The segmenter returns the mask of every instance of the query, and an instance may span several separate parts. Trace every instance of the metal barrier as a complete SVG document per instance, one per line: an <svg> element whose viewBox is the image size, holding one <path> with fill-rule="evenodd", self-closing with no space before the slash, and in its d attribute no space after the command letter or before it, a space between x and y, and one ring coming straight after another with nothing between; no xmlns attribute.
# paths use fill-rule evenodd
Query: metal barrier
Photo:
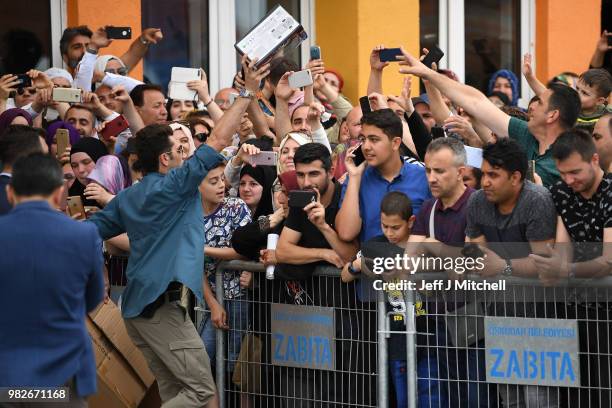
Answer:
<svg viewBox="0 0 612 408"><path fill-rule="evenodd" d="M232 324L239 323L235 318L228 317L230 331L217 330L215 360L217 387L220 399L220 407L237 406L288 406L292 407L331 406L388 407L388 390L386 337L385 330L387 317L383 293L379 295L377 302L360 302L357 298L356 285L341 283L338 269L331 267L318 267L312 278L303 281L300 288L279 279L265 280L263 264L249 262L230 261L220 263L216 273L216 288L223 288L223 274L229 271L254 271L255 287L251 295L236 302L249 312L250 330L240 328L238 337L244 346L247 333L256 334L261 342L261 363L255 363L240 359L235 355L237 351L229 338L236 338ZM332 307L335 319L332 342L336 352L335 365L332 369L307 368L298 364L291 366L281 366L272 362L279 348L278 344L272 351L272 309L295 304L296 293L302 296L304 313L308 314L310 305L313 315L321 312L321 308ZM232 369L240 364L242 373L251 374L253 369L259 372L259 384L243 384L241 389L230 383L232 378ZM217 301L236 311L235 305L227 305L223 290L216 290ZM306 322L309 316L302 316Z"/></svg>
<svg viewBox="0 0 612 408"><path fill-rule="evenodd" d="M505 291L470 291L463 293L445 292L445 296L440 296L440 291L421 297L426 314L415 318L414 309L420 295L418 291L406 290L404 294L408 312L406 333L408 351L407 355L409 407L566 407L612 407L612 278L582 280L575 279L556 287L543 287L538 280L507 277ZM446 281L445 275L439 273L415 274L414 281ZM464 279L476 282L484 281L481 277L468 275Z"/></svg>

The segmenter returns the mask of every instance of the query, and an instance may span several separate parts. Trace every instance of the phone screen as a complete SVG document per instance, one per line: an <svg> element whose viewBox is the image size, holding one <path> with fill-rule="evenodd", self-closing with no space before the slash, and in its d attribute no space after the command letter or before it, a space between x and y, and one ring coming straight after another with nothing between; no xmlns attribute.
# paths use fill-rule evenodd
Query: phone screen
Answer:
<svg viewBox="0 0 612 408"><path fill-rule="evenodd" d="M371 108L368 96L364 96L359 99L359 100L362 112L362 114L370 113L371 112Z"/></svg>
<svg viewBox="0 0 612 408"><path fill-rule="evenodd" d="M429 68L431 68L433 63L438 63L444 55L444 54L441 49L436 46L433 46L429 51L429 52L425 57L422 62L425 65Z"/></svg>
<svg viewBox="0 0 612 408"><path fill-rule="evenodd" d="M358 166L365 161L365 157L363 153L361 145L356 149L353 151L354 156L353 160L355 165Z"/></svg>

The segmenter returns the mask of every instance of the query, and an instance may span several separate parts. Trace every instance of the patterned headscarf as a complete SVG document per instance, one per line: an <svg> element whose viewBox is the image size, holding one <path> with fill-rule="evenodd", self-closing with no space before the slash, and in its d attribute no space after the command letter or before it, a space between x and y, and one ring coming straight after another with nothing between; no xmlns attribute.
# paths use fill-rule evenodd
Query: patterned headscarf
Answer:
<svg viewBox="0 0 612 408"><path fill-rule="evenodd" d="M510 82L512 90L512 95L511 106L517 106L519 93L518 86L519 82L515 74L509 70L503 69L494 73L491 78L488 85L488 94L490 95L493 91L496 79L499 77L505 78Z"/></svg>
<svg viewBox="0 0 612 408"><path fill-rule="evenodd" d="M125 188L125 182L123 170L120 161L116 156L111 155L107 155L100 158L96 163L95 167L89 175L88 178L105 188L111 194L115 195Z"/></svg>

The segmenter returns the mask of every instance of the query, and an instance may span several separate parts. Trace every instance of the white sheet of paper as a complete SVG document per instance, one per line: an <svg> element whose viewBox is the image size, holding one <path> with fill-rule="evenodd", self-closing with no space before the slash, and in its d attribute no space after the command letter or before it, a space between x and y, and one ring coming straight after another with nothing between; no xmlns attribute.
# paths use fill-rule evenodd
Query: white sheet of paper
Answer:
<svg viewBox="0 0 612 408"><path fill-rule="evenodd" d="M482 160L483 160L482 156L483 150L480 148L476 148L468 146L465 146L467 157L467 165L480 169L482 165Z"/></svg>

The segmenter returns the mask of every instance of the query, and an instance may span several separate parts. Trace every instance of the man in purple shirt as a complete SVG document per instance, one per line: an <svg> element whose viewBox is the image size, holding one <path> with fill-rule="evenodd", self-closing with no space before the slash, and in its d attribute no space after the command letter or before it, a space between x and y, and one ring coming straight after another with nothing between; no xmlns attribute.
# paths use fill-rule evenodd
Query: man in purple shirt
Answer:
<svg viewBox="0 0 612 408"><path fill-rule="evenodd" d="M465 231L467 223L467 203L470 196L475 190L463 185L463 175L466 171L466 150L461 142L453 138L439 138L431 142L428 146L425 157L426 174L433 198L424 202L417 216L409 241L407 253L412 253L410 243L421 243L427 241L427 248L437 256L441 256L445 246L463 247L465 240ZM443 318L445 311L444 306L449 310L463 305L455 300L452 291L446 295L446 302L429 302L423 308L433 315L428 315L428 331L434 331L433 336L427 340L426 348L439 350L436 354L429 356L438 360L440 377L449 380L449 399L453 407L482 407L491 406L488 395L495 396L495 392L487 392L487 386L484 382L485 366L484 351L476 349L485 345L475 344L467 348L447 347L447 328ZM431 347L433 341L436 347Z"/></svg>

